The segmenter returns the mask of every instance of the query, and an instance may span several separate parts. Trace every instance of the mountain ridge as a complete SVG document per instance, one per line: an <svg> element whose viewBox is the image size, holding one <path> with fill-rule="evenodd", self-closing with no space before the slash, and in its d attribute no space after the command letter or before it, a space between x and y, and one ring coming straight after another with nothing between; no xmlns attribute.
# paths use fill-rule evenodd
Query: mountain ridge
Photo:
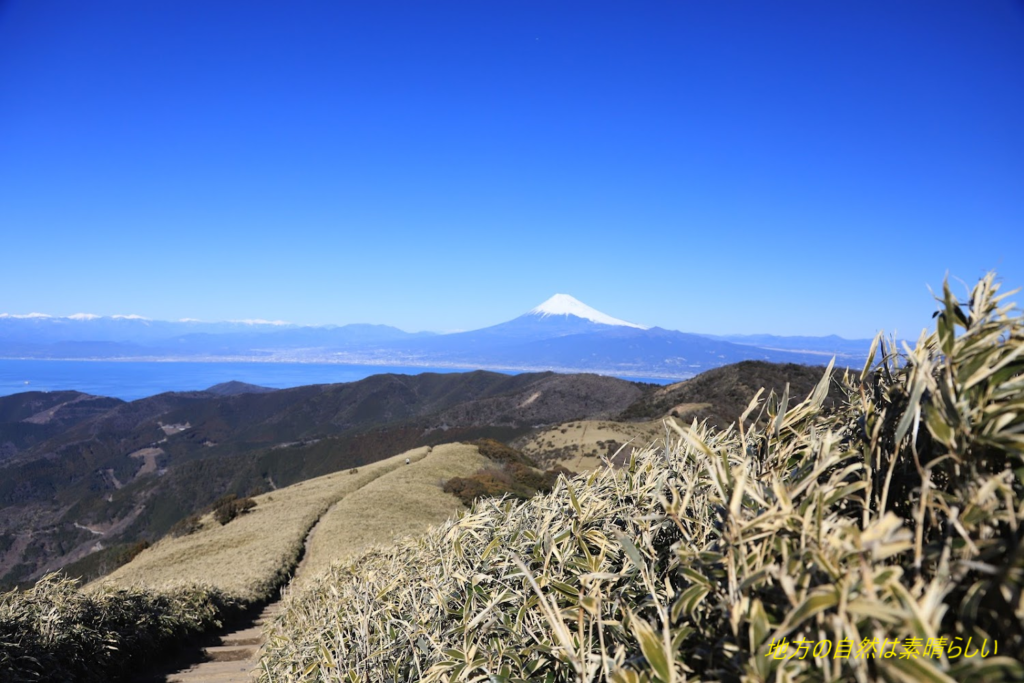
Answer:
<svg viewBox="0 0 1024 683"><path fill-rule="evenodd" d="M25 579L81 558L98 548L156 539L187 514L230 492L242 496L254 489L270 490L328 472L353 468L420 446L486 437L507 439L541 425L582 417L612 417L637 400L646 389L634 383L609 377L547 373L511 375L479 371L466 373L383 374L344 384L311 385L259 393L245 391L222 396L206 391L166 393L126 403L112 398L110 408L29 440L11 439L24 431L23 419L79 400L83 406L100 399L75 392L26 392L0 400L8 419L0 422L0 443L12 444L0 467L0 573L8 581Z"/></svg>
<svg viewBox="0 0 1024 683"><path fill-rule="evenodd" d="M559 293L512 320L479 329L446 334L410 333L385 325L303 326L262 321L241 321L217 323L154 321L135 316L111 317L80 316L75 320L33 314L24 316L0 316L0 357L69 359L170 360L304 362L393 365L527 371L594 372L616 376L685 379L708 369L741 360L821 364L823 355L835 355L839 365L857 366L865 359L869 340L844 340L835 336L791 338L754 335L743 337L694 334L634 323L606 314L569 295ZM87 340L73 338L82 325L92 330Z"/></svg>

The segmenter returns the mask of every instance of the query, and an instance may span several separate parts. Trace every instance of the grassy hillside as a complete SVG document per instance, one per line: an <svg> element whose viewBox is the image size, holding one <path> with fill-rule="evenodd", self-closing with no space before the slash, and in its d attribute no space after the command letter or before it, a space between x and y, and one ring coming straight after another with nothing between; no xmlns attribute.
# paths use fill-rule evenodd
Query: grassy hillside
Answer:
<svg viewBox="0 0 1024 683"><path fill-rule="evenodd" d="M142 651L148 657L183 638L206 631L231 614L269 599L299 566L301 570L294 585L299 588L337 562L400 538L421 533L465 508L458 498L443 491L447 481L493 469L502 456L516 453L492 441L483 456L478 445L454 444L419 448L375 464L316 478L255 497L234 518L218 521L217 509L183 527L184 535L168 537L138 553L130 562L79 592L73 582L50 576L26 593L6 593L0 602L0 634L10 638L0 644L0 674L7 680L33 680L46 666L72 680L109 680L125 673ZM106 645L113 645L121 654L104 653ZM306 554L299 564L307 534Z"/></svg>
<svg viewBox="0 0 1024 683"><path fill-rule="evenodd" d="M561 465L575 472L590 470L603 466L605 460L610 459L619 464L630 455L632 448L645 446L664 438L666 428L662 420L628 422L603 420L577 420L554 426L514 440L513 444L543 466Z"/></svg>
<svg viewBox="0 0 1024 683"><path fill-rule="evenodd" d="M359 469L356 473L345 471L305 481L283 489L254 497L255 507L224 525L219 524L210 513L201 519L201 528L193 533L179 537L167 537L143 551L130 562L86 588L139 586L162 589L183 584L204 583L244 602L254 602L268 598L273 590L282 585L300 560L305 536L326 510L339 501L404 465L405 459L420 460L427 454L423 448L420 452L399 455Z"/></svg>
<svg viewBox="0 0 1024 683"><path fill-rule="evenodd" d="M385 545L398 538L421 533L431 526L442 523L454 514L465 509L456 497L443 492L443 483L452 477L467 476L490 464L488 459L479 454L476 447L463 444L448 444L431 448L422 448L408 453L415 461L375 480L348 495L324 515L310 540L301 575L297 577L297 585L301 586L324 571L333 563L360 554L373 545Z"/></svg>
<svg viewBox="0 0 1024 683"><path fill-rule="evenodd" d="M1024 681L1024 409L1024 321L1001 300L991 275L976 286L966 306L945 290L935 331L904 358L885 347L878 372L841 377L845 398L834 410L827 407L831 378L827 373L802 403L789 392L767 398L761 420L752 401L735 430L677 426L668 446L637 453L621 471L604 469L560 483L552 493L523 503L486 501L424 537L338 565L298 596L277 623L260 665L261 681L526 681L972 681Z"/></svg>
<svg viewBox="0 0 1024 683"><path fill-rule="evenodd" d="M619 462L628 457L632 447L647 445L664 439L666 430L661 418L671 417L687 425L695 419L721 429L735 423L757 392L783 394L788 384L791 395L804 396L815 387L825 368L757 361L745 361L708 371L692 379L666 386L650 386L643 396L613 419L569 421L516 438L511 443L545 466L560 464L575 472L601 467L604 459L613 457L625 443L631 445L619 453ZM843 397L839 383L832 382L824 404L827 410L834 408Z"/></svg>
<svg viewBox="0 0 1024 683"><path fill-rule="evenodd" d="M218 626L223 620L271 597L297 567L305 536L320 517L338 500L356 499L325 519L329 523L311 539L309 561L327 565L335 552L353 542L361 547L399 532L414 533L462 508L457 498L443 493L439 477L475 471L484 461L472 446L448 446L435 449L422 448L366 467L314 479L254 498L255 507L222 525L210 514L203 517L189 535L166 538L138 554L132 561L109 576L80 590L76 582L50 574L29 590L0 594L0 680L14 682L46 680L99 681L120 680L156 656ZM368 513L374 514L376 524L356 533ZM366 487L368 495L358 495Z"/></svg>

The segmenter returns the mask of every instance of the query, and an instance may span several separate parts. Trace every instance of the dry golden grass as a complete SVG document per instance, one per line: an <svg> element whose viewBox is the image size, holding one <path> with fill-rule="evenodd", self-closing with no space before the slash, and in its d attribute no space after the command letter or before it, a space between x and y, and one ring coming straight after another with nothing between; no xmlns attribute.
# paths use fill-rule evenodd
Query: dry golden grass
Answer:
<svg viewBox="0 0 1024 683"><path fill-rule="evenodd" d="M255 497L256 507L221 527L211 516L204 517L201 530L184 537L163 539L111 574L88 585L86 590L96 590L102 587L122 587L139 585L152 588L164 588L192 583L204 583L244 601L265 599L296 566L306 534L330 506L389 472L404 466L407 457L415 461L424 457L428 450L424 448L399 455L358 469L356 474L343 471L310 480Z"/></svg>
<svg viewBox="0 0 1024 683"><path fill-rule="evenodd" d="M603 465L603 458L614 454L619 445L627 443L638 446L647 446L665 436L665 429L661 420L638 422L588 421L582 420L565 423L536 433L517 444L523 453L544 466L561 465L576 472L591 471ZM628 456L631 446L622 451Z"/></svg>
<svg viewBox="0 0 1024 683"><path fill-rule="evenodd" d="M416 453L427 453L420 461L393 470L349 494L323 516L310 540L302 571L291 585L300 588L328 569L333 563L351 558L378 544L386 544L398 538L424 532L430 526L442 523L464 507L456 497L442 491L443 482L456 476L467 476L493 463L479 454L476 447L463 444L447 444L428 449L417 449Z"/></svg>

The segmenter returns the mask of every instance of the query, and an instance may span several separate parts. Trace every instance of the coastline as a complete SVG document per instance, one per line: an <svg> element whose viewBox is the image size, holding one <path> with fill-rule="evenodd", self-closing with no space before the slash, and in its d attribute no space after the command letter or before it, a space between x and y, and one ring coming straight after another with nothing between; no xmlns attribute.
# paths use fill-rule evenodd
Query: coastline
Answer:
<svg viewBox="0 0 1024 683"><path fill-rule="evenodd" d="M648 375L636 370L544 367L516 367L496 365L470 366L453 363L428 363L411 359L387 362L383 359L364 359L361 363L338 359L291 359L241 356L162 357L84 358L0 358L0 396L32 391L74 390L93 395L133 400L171 391L200 391L221 382L234 380L279 389L308 385L358 381L377 374L420 374L428 372L449 373L483 370L511 374L552 371L567 374L586 373L617 377L629 381L668 384L686 379L694 375L669 377Z"/></svg>

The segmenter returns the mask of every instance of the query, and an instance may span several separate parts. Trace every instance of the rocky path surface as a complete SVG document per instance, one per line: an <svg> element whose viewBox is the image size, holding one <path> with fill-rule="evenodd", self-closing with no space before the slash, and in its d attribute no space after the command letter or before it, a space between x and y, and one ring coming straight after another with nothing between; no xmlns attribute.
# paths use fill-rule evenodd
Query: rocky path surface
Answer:
<svg viewBox="0 0 1024 683"><path fill-rule="evenodd" d="M254 671L257 665L257 654L264 641L263 625L282 610L281 598L279 597L266 605L259 614L229 625L221 632L212 637L208 643L188 650L161 671L154 672L136 677L132 683L251 683L254 679ZM297 567L292 579L302 571L305 565L306 551L320 521L307 534L304 544L303 558ZM283 588L278 595L283 595L287 588Z"/></svg>
<svg viewBox="0 0 1024 683"><path fill-rule="evenodd" d="M263 641L262 626L281 610L279 599L267 605L250 623L234 627L218 635L213 643L186 653L170 667L173 671L157 673L134 679L136 683L250 683L253 679L252 673L257 663L256 655Z"/></svg>

